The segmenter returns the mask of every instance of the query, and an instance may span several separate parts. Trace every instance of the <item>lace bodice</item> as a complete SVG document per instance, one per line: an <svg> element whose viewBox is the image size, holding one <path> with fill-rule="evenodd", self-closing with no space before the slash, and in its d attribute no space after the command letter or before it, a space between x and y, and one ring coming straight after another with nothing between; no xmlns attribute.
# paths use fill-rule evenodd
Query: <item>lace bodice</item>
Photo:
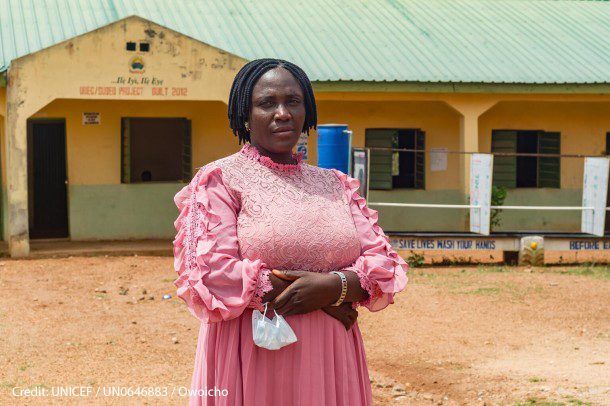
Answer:
<svg viewBox="0 0 610 406"><path fill-rule="evenodd" d="M327 272L340 269L353 263L360 255L360 244L346 197L339 179L332 171L303 163L300 155L293 155L298 164L278 164L259 154L255 146L246 143L241 151L217 162L222 171L225 185L241 203L237 223L237 233L241 257L253 260L260 259L272 268Z"/></svg>
<svg viewBox="0 0 610 406"><path fill-rule="evenodd" d="M339 171L319 168L303 163L301 155L293 154L294 164L279 164L260 154L255 146L246 143L239 152L210 163L199 169L193 180L173 197L180 214L174 223L177 233L174 243L174 267L179 276L175 283L178 296L184 300L192 314L204 322L216 322L237 317L248 307L262 308L261 298L272 289L269 277L271 268L323 272L335 270L353 271L359 276L361 287L368 292L368 299L352 306L363 305L373 311L381 310L393 302L393 295L405 287L408 266L391 247L388 238L377 224L377 211L367 208L365 200L356 193L360 182Z"/></svg>

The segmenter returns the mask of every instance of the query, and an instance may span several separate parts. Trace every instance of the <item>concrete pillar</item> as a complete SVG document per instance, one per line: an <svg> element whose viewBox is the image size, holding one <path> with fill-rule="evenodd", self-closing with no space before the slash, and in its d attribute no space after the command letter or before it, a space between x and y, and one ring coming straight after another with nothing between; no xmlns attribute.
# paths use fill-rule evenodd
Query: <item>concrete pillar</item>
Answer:
<svg viewBox="0 0 610 406"><path fill-rule="evenodd" d="M479 131L478 124L480 116L498 102L498 100L489 98L483 99L478 95L472 95L456 96L446 102L460 114L459 145L460 151L469 152L481 152L479 148ZM460 180L459 187L464 199L464 203L468 203L466 198L470 191L470 170L471 154L460 154L459 161ZM468 217L464 215L464 229L469 230Z"/></svg>
<svg viewBox="0 0 610 406"><path fill-rule="evenodd" d="M471 152L479 152L479 132L478 125L479 117L486 111L496 104L499 100L490 98L484 99L476 95L470 96L461 96L448 100L447 103L459 113L461 114L459 140L460 151ZM459 159L460 181L460 189L465 196L469 194L470 158L470 154L462 154Z"/></svg>
<svg viewBox="0 0 610 406"><path fill-rule="evenodd" d="M6 149L7 208L8 214L7 239L9 246L9 253L11 257L23 257L29 255L28 207L27 162L27 118L25 106L25 92L20 91L18 76L18 69L11 68L8 75L6 131L5 137Z"/></svg>
<svg viewBox="0 0 610 406"><path fill-rule="evenodd" d="M459 143L461 151L475 152L479 152L478 123L478 119L479 115L475 112L468 111L463 113L460 119L460 134ZM471 155L467 154L461 154L459 159L460 181L460 189L464 195L469 194L470 161Z"/></svg>

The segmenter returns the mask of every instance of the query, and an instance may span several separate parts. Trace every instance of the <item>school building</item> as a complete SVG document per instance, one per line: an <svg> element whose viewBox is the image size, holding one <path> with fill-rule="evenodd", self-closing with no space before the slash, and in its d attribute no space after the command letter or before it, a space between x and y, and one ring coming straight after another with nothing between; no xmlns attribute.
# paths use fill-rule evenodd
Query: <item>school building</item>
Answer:
<svg viewBox="0 0 610 406"><path fill-rule="evenodd" d="M346 123L353 132L353 147L382 146L422 150L400 153L395 161L390 153L372 153L370 202L467 203L470 155L447 153L441 151L542 153L597 156L610 152L610 3L590 1L436 0L311 0L306 2L246 1L97 0L28 2L0 0L0 88L1 238L8 243L11 256L28 256L30 239L111 240L174 238L177 212L172 197L201 165L237 151L240 147L228 127L227 104L231 83L239 68L253 58L274 57L290 60L303 68L313 81L320 123ZM531 157L497 158L494 181L509 187L505 205L581 205L583 158ZM469 229L466 210L380 207L380 226L388 232L464 232ZM580 212L506 212L497 231L530 231L579 232ZM317 164L315 131L308 139L308 163Z"/></svg>

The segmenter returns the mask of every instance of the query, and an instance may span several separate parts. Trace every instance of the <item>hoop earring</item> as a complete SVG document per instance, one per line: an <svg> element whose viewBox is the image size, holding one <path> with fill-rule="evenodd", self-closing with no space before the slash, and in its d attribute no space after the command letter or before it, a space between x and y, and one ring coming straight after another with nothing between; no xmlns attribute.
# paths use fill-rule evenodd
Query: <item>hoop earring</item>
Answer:
<svg viewBox="0 0 610 406"><path fill-rule="evenodd" d="M244 124L244 126L247 132L250 132L249 123L246 121Z"/></svg>

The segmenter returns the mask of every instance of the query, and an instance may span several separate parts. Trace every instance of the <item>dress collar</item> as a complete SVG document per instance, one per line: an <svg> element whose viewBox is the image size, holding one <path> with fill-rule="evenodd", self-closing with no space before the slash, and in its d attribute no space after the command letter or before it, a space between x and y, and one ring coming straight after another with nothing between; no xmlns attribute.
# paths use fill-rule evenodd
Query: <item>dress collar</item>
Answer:
<svg viewBox="0 0 610 406"><path fill-rule="evenodd" d="M261 155L257 148L249 143L245 143L239 152L251 159L257 161L263 165L270 168L275 169L286 172L291 171L300 167L302 162L303 156L303 152L293 153L292 154L293 159L295 159L296 163L292 164L277 163L269 157Z"/></svg>

